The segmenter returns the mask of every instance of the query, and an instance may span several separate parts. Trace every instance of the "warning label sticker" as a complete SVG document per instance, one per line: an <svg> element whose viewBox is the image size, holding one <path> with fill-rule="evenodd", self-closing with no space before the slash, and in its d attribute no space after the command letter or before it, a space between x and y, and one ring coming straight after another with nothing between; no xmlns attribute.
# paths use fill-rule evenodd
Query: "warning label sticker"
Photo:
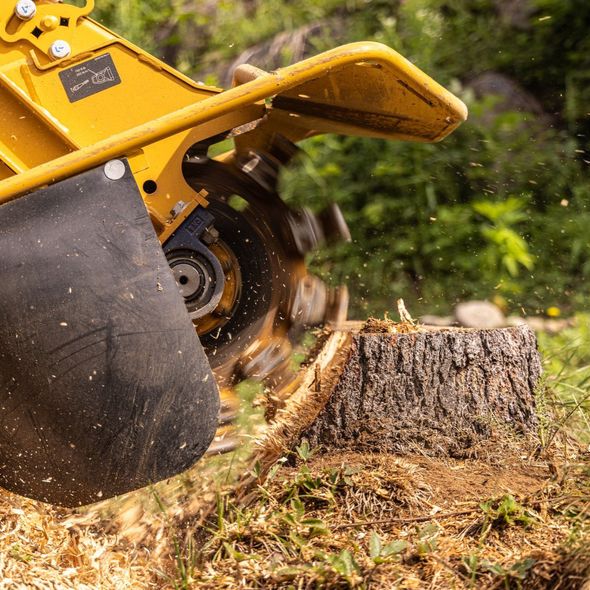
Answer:
<svg viewBox="0 0 590 590"><path fill-rule="evenodd" d="M60 72L59 76L70 101L72 103L122 83L110 54L105 54L96 58Z"/></svg>

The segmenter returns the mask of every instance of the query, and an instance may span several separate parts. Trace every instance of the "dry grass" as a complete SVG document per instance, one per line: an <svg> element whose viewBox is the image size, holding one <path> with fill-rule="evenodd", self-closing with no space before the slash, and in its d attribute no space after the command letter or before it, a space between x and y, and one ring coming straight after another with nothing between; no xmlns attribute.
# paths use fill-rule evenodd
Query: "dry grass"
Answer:
<svg viewBox="0 0 590 590"><path fill-rule="evenodd" d="M292 444L308 421L313 419L335 377L332 364L346 356L346 337L334 342L310 365L303 387L279 414L277 422L262 434L255 431L242 450L231 456L206 459L182 477L83 510L71 511L56 509L6 493L0 492L0 588L68 588L95 589L151 588L256 589L425 588L438 589L459 588L590 589L590 457L576 442L545 420L544 448L536 442L503 437L478 446L469 457L458 459L429 458L419 454L399 456L358 453L322 454L303 444L294 449Z"/></svg>
<svg viewBox="0 0 590 590"><path fill-rule="evenodd" d="M211 459L183 477L82 511L57 510L4 492L0 500L2 523L0 529L2 588L364 588L580 588L590 573L587 548L590 505L590 465L582 454L555 448L552 455L536 458L532 447L498 461L491 450L480 459L452 460L353 453L318 457L304 444L293 453L281 456L249 495L247 507L235 499L236 473L257 467L248 457Z"/></svg>

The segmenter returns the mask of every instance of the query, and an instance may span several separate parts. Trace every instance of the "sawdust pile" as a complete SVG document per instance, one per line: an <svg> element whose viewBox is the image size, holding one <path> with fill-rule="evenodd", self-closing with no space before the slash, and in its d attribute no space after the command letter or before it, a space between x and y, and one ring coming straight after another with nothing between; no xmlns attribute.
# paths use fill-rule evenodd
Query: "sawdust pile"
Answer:
<svg viewBox="0 0 590 590"><path fill-rule="evenodd" d="M246 497L236 500L235 473L260 469L247 458L211 459L188 474L149 491L141 491L84 511L57 510L4 492L0 497L0 564L1 588L202 588L206 589L299 588L497 588L580 589L590 587L590 462L588 456L563 448L538 457L534 446L492 445L477 458L464 460L352 453L322 456L304 445L279 457Z"/></svg>
<svg viewBox="0 0 590 590"><path fill-rule="evenodd" d="M149 569L149 553L120 540L115 533L107 533L108 525L97 512L80 513L55 509L41 503L30 501L3 491L0 495L0 588L102 588L115 590L122 588L148 588L153 576Z"/></svg>
<svg viewBox="0 0 590 590"><path fill-rule="evenodd" d="M64 509L29 500L0 489L0 589L36 589L59 590L63 589L92 590L154 589L165 590L178 588L178 582L182 577L179 558L185 549L179 524L199 517L214 501L220 485L228 481L228 470L233 464L230 456L201 462L188 472L169 481L82 509Z"/></svg>
<svg viewBox="0 0 590 590"><path fill-rule="evenodd" d="M78 589L173 588L216 589L373 589L520 588L534 590L590 590L590 454L565 436L554 435L542 446L538 440L501 436L481 443L468 457L454 458L350 452L326 454L299 438L303 429L318 414L338 375L338 368L349 354L350 334L340 332L327 336L317 357L308 363L299 388L272 426L250 436L246 446L234 455L206 459L181 477L80 511L55 509L0 491L0 588ZM400 330L399 325L386 322L366 329ZM401 329L419 330L410 317Z"/></svg>

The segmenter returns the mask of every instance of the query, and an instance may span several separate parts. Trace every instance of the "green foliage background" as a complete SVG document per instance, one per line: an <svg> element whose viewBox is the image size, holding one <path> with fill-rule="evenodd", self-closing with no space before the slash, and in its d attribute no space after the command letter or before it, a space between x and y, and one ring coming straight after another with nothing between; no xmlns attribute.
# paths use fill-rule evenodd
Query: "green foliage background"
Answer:
<svg viewBox="0 0 590 590"><path fill-rule="evenodd" d="M284 194L290 201L318 208L335 199L344 211L353 234L353 243L314 256L311 264L328 282L347 282L352 291L353 309L358 315L390 309L395 298L403 296L412 311L444 312L458 300L476 297L494 299L513 312L538 313L553 305L567 312L588 307L590 268L590 203L588 136L590 129L590 3L585 0L257 0L188 2L184 0L98 0L96 18L199 79L216 82L207 70L229 62L243 50L282 32L327 19L338 19L340 26L337 42L329 32L315 40L317 52L342 42L370 39L387 43L461 97L470 107L470 120L441 144L427 145L330 136L311 139L303 146L310 156L284 175ZM509 76L535 97L545 114L499 110L497 97L473 95L469 81L489 70ZM511 20L509 12L520 7L522 17Z"/></svg>

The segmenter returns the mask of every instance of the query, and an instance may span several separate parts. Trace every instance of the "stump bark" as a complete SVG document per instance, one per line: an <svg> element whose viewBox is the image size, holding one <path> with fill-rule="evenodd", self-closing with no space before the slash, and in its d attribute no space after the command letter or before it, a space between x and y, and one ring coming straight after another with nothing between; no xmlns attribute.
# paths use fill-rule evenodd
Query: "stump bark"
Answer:
<svg viewBox="0 0 590 590"><path fill-rule="evenodd" d="M509 328L482 330L458 329L431 329L408 333L351 333L348 355L341 364L339 374L319 411L301 430L298 440L307 439L312 446L332 450L353 449L359 451L406 453L420 452L431 455L464 456L466 451L495 432L523 434L533 432L538 424L535 409L535 391L542 370L534 333L527 325Z"/></svg>

